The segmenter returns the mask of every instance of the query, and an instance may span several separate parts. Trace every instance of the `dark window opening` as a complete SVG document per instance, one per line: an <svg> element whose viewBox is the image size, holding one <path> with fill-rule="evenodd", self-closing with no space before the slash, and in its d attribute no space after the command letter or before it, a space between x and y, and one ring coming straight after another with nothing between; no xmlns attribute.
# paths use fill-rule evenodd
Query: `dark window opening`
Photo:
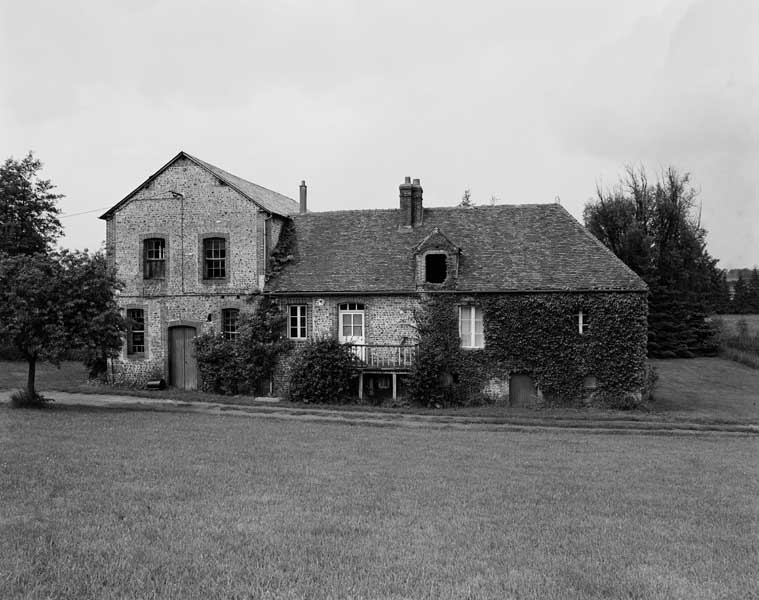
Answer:
<svg viewBox="0 0 759 600"><path fill-rule="evenodd" d="M127 355L142 354L145 352L145 338L144 311L141 309L127 309Z"/></svg>
<svg viewBox="0 0 759 600"><path fill-rule="evenodd" d="M235 340L238 336L238 327L239 309L222 309L222 325L224 338L230 340Z"/></svg>
<svg viewBox="0 0 759 600"><path fill-rule="evenodd" d="M224 279L226 276L226 240L223 238L207 238L203 240L204 258L204 279Z"/></svg>
<svg viewBox="0 0 759 600"><path fill-rule="evenodd" d="M425 280L429 283L444 283L447 277L447 256L444 254L427 254L425 257Z"/></svg>
<svg viewBox="0 0 759 600"><path fill-rule="evenodd" d="M165 239L161 238L149 238L144 240L144 279L165 279Z"/></svg>

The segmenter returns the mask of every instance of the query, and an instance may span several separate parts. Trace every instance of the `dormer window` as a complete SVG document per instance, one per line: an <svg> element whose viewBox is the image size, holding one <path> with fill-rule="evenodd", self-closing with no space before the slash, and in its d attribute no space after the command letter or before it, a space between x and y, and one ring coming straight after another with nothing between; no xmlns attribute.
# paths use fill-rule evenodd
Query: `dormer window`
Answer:
<svg viewBox="0 0 759 600"><path fill-rule="evenodd" d="M425 282L436 284L444 283L447 277L447 255L440 253L433 253L425 255Z"/></svg>

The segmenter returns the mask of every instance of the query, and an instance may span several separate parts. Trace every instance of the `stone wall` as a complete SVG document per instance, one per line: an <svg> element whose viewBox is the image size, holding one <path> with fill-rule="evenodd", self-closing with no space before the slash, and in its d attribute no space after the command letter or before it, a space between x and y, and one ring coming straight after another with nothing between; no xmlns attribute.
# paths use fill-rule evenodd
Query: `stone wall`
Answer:
<svg viewBox="0 0 759 600"><path fill-rule="evenodd" d="M145 311L145 334L146 352L139 356L126 356L126 343L120 358L113 364L116 382L141 386L148 380L161 376L168 379L168 329L171 324L190 324L200 333L209 329L222 330L221 311L226 308L247 309L246 297L261 292L268 254L276 243L284 220L260 209L252 202L188 159L180 158L133 195L132 199L116 211L106 222L106 245L109 262L116 267L118 276L126 284L118 299L121 309L139 308ZM217 280L203 280L203 237L220 237L226 240L226 278ZM165 239L165 277L161 279L144 279L144 239L153 237Z"/></svg>

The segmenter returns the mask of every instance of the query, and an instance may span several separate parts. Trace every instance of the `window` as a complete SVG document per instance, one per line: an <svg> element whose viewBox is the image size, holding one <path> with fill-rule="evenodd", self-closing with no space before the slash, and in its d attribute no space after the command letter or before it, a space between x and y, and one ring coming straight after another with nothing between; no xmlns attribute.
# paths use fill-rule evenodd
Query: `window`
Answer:
<svg viewBox="0 0 759 600"><path fill-rule="evenodd" d="M484 348L484 334L482 309L474 306L459 306L459 330L461 342L461 346L465 348Z"/></svg>
<svg viewBox="0 0 759 600"><path fill-rule="evenodd" d="M166 270L165 267L165 239L161 238L149 238L144 240L143 253L144 258L143 271L144 279L164 279Z"/></svg>
<svg viewBox="0 0 759 600"><path fill-rule="evenodd" d="M588 332L590 323L589 316L587 311L579 310L576 316L578 331L580 334L584 334Z"/></svg>
<svg viewBox="0 0 759 600"><path fill-rule="evenodd" d="M224 338L230 340L236 340L238 336L238 327L239 309L222 309L222 329Z"/></svg>
<svg viewBox="0 0 759 600"><path fill-rule="evenodd" d="M127 355L145 354L145 334L144 311L141 309L127 309Z"/></svg>
<svg viewBox="0 0 759 600"><path fill-rule="evenodd" d="M339 337L342 339L347 338L364 338L364 305L359 303L339 303L340 323Z"/></svg>
<svg viewBox="0 0 759 600"><path fill-rule="evenodd" d="M226 240L223 238L205 238L203 241L203 279L222 279L226 278Z"/></svg>
<svg viewBox="0 0 759 600"><path fill-rule="evenodd" d="M444 283L447 277L447 255L436 253L434 254L427 254L425 257L425 281L428 283Z"/></svg>
<svg viewBox="0 0 759 600"><path fill-rule="evenodd" d="M289 337L293 339L306 339L307 335L306 305L294 305L289 307Z"/></svg>

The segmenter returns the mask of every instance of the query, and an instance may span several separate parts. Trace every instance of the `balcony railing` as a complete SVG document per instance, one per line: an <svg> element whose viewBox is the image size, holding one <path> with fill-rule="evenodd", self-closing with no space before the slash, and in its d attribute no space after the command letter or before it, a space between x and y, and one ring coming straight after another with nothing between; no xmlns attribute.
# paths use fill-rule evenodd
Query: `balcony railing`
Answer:
<svg viewBox="0 0 759 600"><path fill-rule="evenodd" d="M367 369L407 370L411 368L416 356L416 346L402 345L360 344L351 344L352 351L361 360L360 369Z"/></svg>

